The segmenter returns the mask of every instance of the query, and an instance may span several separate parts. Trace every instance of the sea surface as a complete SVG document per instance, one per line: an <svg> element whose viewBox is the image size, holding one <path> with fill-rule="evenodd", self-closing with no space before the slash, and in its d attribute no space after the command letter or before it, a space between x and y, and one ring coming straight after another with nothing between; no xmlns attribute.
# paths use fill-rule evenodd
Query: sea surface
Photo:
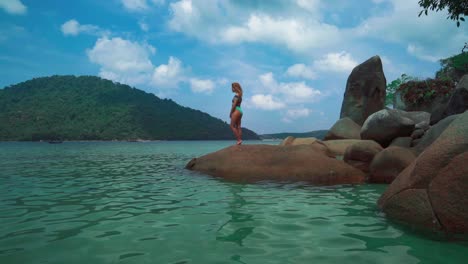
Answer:
<svg viewBox="0 0 468 264"><path fill-rule="evenodd" d="M387 185L346 185L330 187L318 187L300 183L265 182L254 184L239 184L185 170L184 166L192 158L232 145L234 141L162 141L158 142L65 142L61 144L35 143L0 143L0 264L21 263L179 263L378 263L468 263L468 244L459 242L452 242L436 237L423 236L412 229L389 222L375 205ZM278 142L248 141L244 144L278 144Z"/></svg>

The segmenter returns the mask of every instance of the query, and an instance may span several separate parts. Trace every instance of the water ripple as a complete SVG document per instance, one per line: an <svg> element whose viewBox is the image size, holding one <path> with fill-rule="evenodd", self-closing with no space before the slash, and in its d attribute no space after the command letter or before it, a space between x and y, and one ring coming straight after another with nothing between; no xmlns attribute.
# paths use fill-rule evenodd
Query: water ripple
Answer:
<svg viewBox="0 0 468 264"><path fill-rule="evenodd" d="M383 185L316 187L301 183L264 182L257 184L234 184L182 169L187 161L196 156L219 149L230 142L212 142L88 143L67 143L56 145L33 143L0 143L0 250L0 263L256 263L302 263L314 261L320 263L371 263L466 262L466 245L429 240L387 221L374 204L384 189Z"/></svg>

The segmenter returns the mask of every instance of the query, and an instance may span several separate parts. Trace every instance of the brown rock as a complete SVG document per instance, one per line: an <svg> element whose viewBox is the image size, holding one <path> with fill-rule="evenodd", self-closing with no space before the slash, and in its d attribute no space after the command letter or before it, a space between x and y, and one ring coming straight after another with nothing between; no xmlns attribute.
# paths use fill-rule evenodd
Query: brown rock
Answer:
<svg viewBox="0 0 468 264"><path fill-rule="evenodd" d="M287 146L292 145L292 144L295 139L293 136L289 136L285 138L280 144L282 146Z"/></svg>
<svg viewBox="0 0 468 264"><path fill-rule="evenodd" d="M337 121L328 132L325 137L324 140L346 139L360 139L360 136L361 126L357 124L351 119L347 117L344 117Z"/></svg>
<svg viewBox="0 0 468 264"><path fill-rule="evenodd" d="M468 108L468 74L465 74L460 80L457 85L448 103L447 107L445 111L445 115L448 116L465 112Z"/></svg>
<svg viewBox="0 0 468 264"><path fill-rule="evenodd" d="M411 137L413 139L418 139L422 137L424 135L425 131L424 129L416 129L412 132Z"/></svg>
<svg viewBox="0 0 468 264"><path fill-rule="evenodd" d="M412 120L416 125L414 126L417 127L427 125L429 124L431 115L429 112L421 111L408 111L396 110L400 115L407 118Z"/></svg>
<svg viewBox="0 0 468 264"><path fill-rule="evenodd" d="M347 139L349 140L331 140L323 141L323 142L327 147L331 155L335 157L343 156L347 148L351 145L361 141L362 140L351 139Z"/></svg>
<svg viewBox="0 0 468 264"><path fill-rule="evenodd" d="M386 79L384 74L381 60L379 56L375 56L355 67L348 78L341 110L340 118L348 117L350 118L359 125L362 125L368 116L384 108L386 93Z"/></svg>
<svg viewBox="0 0 468 264"><path fill-rule="evenodd" d="M383 149L379 144L374 141L370 140L362 140L354 144L353 144L346 149L343 159L345 162L360 170L364 172L369 172L369 166L373 159L376 154L383 150Z"/></svg>
<svg viewBox="0 0 468 264"><path fill-rule="evenodd" d="M411 147L415 147L423 140L420 138L416 139L413 139L411 143Z"/></svg>
<svg viewBox="0 0 468 264"><path fill-rule="evenodd" d="M438 200L438 204L433 206L444 215L444 221L440 223L443 230L450 233L455 232L468 233L466 226L458 223L466 222L466 215L464 209L459 209L466 206L466 184L467 177L459 174L448 176L454 170L467 171L463 168L467 162L465 153L468 151L468 111L457 117L445 130L434 143L424 150L407 168L402 171L387 189L380 198L378 204L390 218L400 218L407 223L419 225L419 222L415 222L413 217L402 217L398 210L393 210L387 211L388 203L392 202L396 199L401 203L409 203L412 198L403 199L399 197L405 190L414 189L429 190L429 201ZM425 216L414 216L418 218L426 218L427 212ZM415 214L420 213L419 209L414 211ZM465 190L456 189L457 185ZM434 216L433 222L439 221ZM434 194L441 195L440 199ZM439 208L447 208L443 211ZM451 192L444 194L441 192ZM420 227L428 227L424 225Z"/></svg>
<svg viewBox="0 0 468 264"><path fill-rule="evenodd" d="M390 146L396 146L405 148L409 148L411 147L411 143L412 139L411 137L397 137L399 138L395 138L390 144Z"/></svg>
<svg viewBox="0 0 468 264"><path fill-rule="evenodd" d="M264 145L250 145L232 146L213 153L208 154L199 158L192 159L186 166L187 169L193 170L234 181L247 182L255 182L265 180L296 181L305 181L313 184L324 185L363 183L365 177L363 173L341 161L328 157L323 153L316 150L313 145L282 146Z"/></svg>
<svg viewBox="0 0 468 264"><path fill-rule="evenodd" d="M424 135L419 142L415 142L414 146L416 147L412 148L412 150L418 155L421 153L435 141L445 130L451 123L452 121L456 119L459 115L452 115L442 120L433 126L428 130L426 131Z"/></svg>
<svg viewBox="0 0 468 264"><path fill-rule="evenodd" d="M468 233L468 157L468 152L465 152L455 157L446 167L439 171L438 175L434 178L429 186L429 194L434 211L442 225L451 233Z"/></svg>
<svg viewBox="0 0 468 264"><path fill-rule="evenodd" d="M308 138L295 138L291 136L289 136L280 143L280 145L285 146L303 145L307 145L312 144L318 141L321 141L316 138L312 137Z"/></svg>
<svg viewBox="0 0 468 264"><path fill-rule="evenodd" d="M462 76L448 102L443 104L438 105L438 107L434 110L430 120L430 124L434 124L447 117L452 115L459 114L465 112L468 108L468 74L464 74L466 75Z"/></svg>
<svg viewBox="0 0 468 264"><path fill-rule="evenodd" d="M409 166L416 157L410 149L394 146L390 146L377 154L372 161L369 168L370 171L369 182L376 183L391 183L405 168Z"/></svg>

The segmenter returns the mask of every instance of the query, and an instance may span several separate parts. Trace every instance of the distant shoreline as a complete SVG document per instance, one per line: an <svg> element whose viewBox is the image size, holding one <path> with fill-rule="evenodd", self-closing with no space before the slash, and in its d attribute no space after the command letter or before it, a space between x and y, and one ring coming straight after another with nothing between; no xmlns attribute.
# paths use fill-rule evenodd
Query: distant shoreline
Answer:
<svg viewBox="0 0 468 264"><path fill-rule="evenodd" d="M155 142L161 142L182 141L235 141L235 139L178 139L174 140L170 139L172 140L135 140L137 141L129 140L63 140L62 143L71 142L77 143L82 142L125 142L134 143ZM19 143L24 142L45 143L49 143L49 141L55 141L53 140L42 140L38 141L26 140L23 141L13 140L10 141L0 140L0 143L13 142L17 142ZM284 139L282 139L246 139L242 141L280 141Z"/></svg>

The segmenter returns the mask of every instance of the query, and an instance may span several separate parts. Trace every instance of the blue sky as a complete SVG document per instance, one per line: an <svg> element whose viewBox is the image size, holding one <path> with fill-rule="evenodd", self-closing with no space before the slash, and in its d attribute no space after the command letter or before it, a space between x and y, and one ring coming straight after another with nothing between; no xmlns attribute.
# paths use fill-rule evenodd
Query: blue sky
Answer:
<svg viewBox="0 0 468 264"><path fill-rule="evenodd" d="M230 83L236 81L244 87L244 112L243 125L259 133L302 132L329 128L338 119L347 78L356 65L375 55L382 57L385 75L388 83L404 73L421 78L434 77L434 73L440 68L439 59L458 54L468 38L468 29L465 22L458 29L454 22L446 19L446 12L433 13L419 18L418 0L173 0L115 0L99 1L91 0L71 1L0 0L0 88L36 77L60 74L95 75L130 85L165 98L170 98L182 105L201 110L228 122L232 95Z"/></svg>

